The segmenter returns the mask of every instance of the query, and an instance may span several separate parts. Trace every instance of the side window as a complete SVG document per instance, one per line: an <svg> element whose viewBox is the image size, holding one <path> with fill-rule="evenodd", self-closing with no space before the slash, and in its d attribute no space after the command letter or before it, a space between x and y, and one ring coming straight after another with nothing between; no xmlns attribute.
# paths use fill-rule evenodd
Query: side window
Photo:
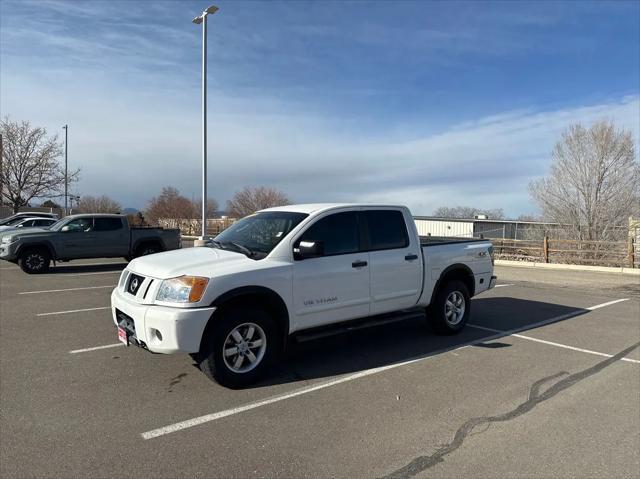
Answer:
<svg viewBox="0 0 640 479"><path fill-rule="evenodd" d="M393 210L373 210L364 212L367 220L370 242L370 250L376 250L406 248L409 244L409 239L405 222L404 217L401 211Z"/></svg>
<svg viewBox="0 0 640 479"><path fill-rule="evenodd" d="M75 232L90 232L93 228L93 220L90 218L79 218L69 222L64 228L66 228L66 231Z"/></svg>
<svg viewBox="0 0 640 479"><path fill-rule="evenodd" d="M94 231L113 231L118 230L123 228L122 220L119 218L115 218L104 217L100 218L95 218L94 223Z"/></svg>
<svg viewBox="0 0 640 479"><path fill-rule="evenodd" d="M315 242L322 241L324 253L323 256L328 256L344 254L355 253L359 251L359 229L357 217L357 212L346 212L333 214L322 219L311 226L302 236L299 241Z"/></svg>

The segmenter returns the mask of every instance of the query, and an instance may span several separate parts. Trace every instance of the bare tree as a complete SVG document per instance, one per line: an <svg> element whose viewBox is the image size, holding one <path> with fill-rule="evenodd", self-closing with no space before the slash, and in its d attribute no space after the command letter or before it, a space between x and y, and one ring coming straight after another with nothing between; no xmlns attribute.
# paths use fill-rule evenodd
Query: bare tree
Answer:
<svg viewBox="0 0 640 479"><path fill-rule="evenodd" d="M232 199L227 202L227 211L229 216L239 218L246 216L262 209L290 204L289 198L282 191L267 187L247 187L235 193Z"/></svg>
<svg viewBox="0 0 640 479"><path fill-rule="evenodd" d="M77 212L84 213L120 213L122 209L121 204L105 195L99 197L87 196L81 196L79 201L75 209Z"/></svg>
<svg viewBox="0 0 640 479"><path fill-rule="evenodd" d="M191 234L201 228L201 200L193 201L181 195L175 187L167 186L162 189L162 193L157 197L151 199L146 209L144 220L151 224L159 224L159 221L165 226L180 228L185 234ZM218 203L210 197L207 201L207 218L213 218L218 208Z"/></svg>
<svg viewBox="0 0 640 479"><path fill-rule="evenodd" d="M156 224L160 218L171 219L194 219L198 217L198 211L196 205L189 199L181 194L175 187L168 186L163 188L160 195L151 199L146 209L145 214L146 219L152 224Z"/></svg>
<svg viewBox="0 0 640 479"><path fill-rule="evenodd" d="M137 213L133 214L128 214L127 216L129 224L133 226L145 226L146 224L146 220L142 212L138 211Z"/></svg>
<svg viewBox="0 0 640 479"><path fill-rule="evenodd" d="M537 215L528 213L524 213L519 215L517 219L518 221L529 222L539 222L543 221L543 218Z"/></svg>
<svg viewBox="0 0 640 479"><path fill-rule="evenodd" d="M9 204L15 212L35 198L62 196L64 189L64 168L60 161L62 154L62 149L57 136L49 137L45 128L33 127L26 121L19 122L10 120L7 116L0 124L0 134L3 138L1 180L1 196L2 202ZM74 170L68 173L69 184L78 180L80 170Z"/></svg>
<svg viewBox="0 0 640 479"><path fill-rule="evenodd" d="M60 209L63 207L51 200L45 200L41 205L41 207L43 207L55 209Z"/></svg>
<svg viewBox="0 0 640 479"><path fill-rule="evenodd" d="M631 131L617 130L613 122L601 121L587 129L579 124L571 126L562 136L553 151L553 160L549 176L532 182L530 186L530 193L540 207L545 218L551 221L568 225L574 239L589 240L611 240L620 234L621 228L615 228L626 224L630 215L637 211L640 200L640 168L636 159L634 142Z"/></svg>
<svg viewBox="0 0 640 479"><path fill-rule="evenodd" d="M505 217L504 211L500 208L496 209L483 209L475 207L463 206L457 206L455 207L440 207L435 210L433 215L437 217L467 219L472 219L477 215L483 214L488 216L489 219L504 219Z"/></svg>
<svg viewBox="0 0 640 479"><path fill-rule="evenodd" d="M219 207L218 202L210 197L207 201L207 205L206 214L207 218L213 218L217 212ZM192 202L197 213L197 217L200 218L202 209L202 201L203 200L199 199Z"/></svg>

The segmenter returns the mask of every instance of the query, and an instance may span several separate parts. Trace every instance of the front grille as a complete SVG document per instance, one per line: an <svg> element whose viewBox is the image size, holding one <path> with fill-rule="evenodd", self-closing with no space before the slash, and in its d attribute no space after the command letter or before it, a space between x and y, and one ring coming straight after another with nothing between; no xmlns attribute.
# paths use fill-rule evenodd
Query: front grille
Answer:
<svg viewBox="0 0 640 479"><path fill-rule="evenodd" d="M154 281L153 279L151 280L150 280L146 289L143 295L143 299L146 299L148 293L150 288Z"/></svg>
<svg viewBox="0 0 640 479"><path fill-rule="evenodd" d="M138 292L143 283L145 278L141 276L131 273L129 276L126 288L127 292L135 296Z"/></svg>

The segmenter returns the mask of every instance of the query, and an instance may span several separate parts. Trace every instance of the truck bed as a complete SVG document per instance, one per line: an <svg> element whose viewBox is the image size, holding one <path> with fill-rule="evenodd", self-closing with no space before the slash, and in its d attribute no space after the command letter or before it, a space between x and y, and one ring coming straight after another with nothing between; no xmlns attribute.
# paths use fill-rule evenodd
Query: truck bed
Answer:
<svg viewBox="0 0 640 479"><path fill-rule="evenodd" d="M434 246L438 245L451 244L458 244L467 243L484 242L488 241L487 239L475 238L454 237L442 236L420 236L420 243L422 247Z"/></svg>

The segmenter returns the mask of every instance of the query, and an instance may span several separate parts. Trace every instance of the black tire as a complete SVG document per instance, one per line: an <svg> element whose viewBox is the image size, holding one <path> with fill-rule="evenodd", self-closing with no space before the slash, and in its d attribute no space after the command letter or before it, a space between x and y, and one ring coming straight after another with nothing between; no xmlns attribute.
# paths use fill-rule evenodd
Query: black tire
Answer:
<svg viewBox="0 0 640 479"><path fill-rule="evenodd" d="M153 242L143 243L137 247L134 254L134 258L152 254L160 252L161 248L158 244Z"/></svg>
<svg viewBox="0 0 640 479"><path fill-rule="evenodd" d="M442 285L437 292L433 303L427 308L427 318L430 325L437 333L450 335L458 333L464 329L469 317L471 310L471 305L469 292L467 287L462 281L456 280L451 280ZM453 303L454 307L450 307Z"/></svg>
<svg viewBox="0 0 640 479"><path fill-rule="evenodd" d="M38 248L30 248L20 253L18 261L19 266L25 273L32 274L39 274L47 272L49 269L51 260L51 256L48 250L45 248L36 247Z"/></svg>
<svg viewBox="0 0 640 479"><path fill-rule="evenodd" d="M245 387L254 383L276 362L282 350L282 338L276 323L268 313L257 309L236 306L229 309L218 312L212 320L216 322L213 328L208 329L208 337L204 338L202 350L198 356L200 368L206 376L224 386L235 389ZM234 331L240 334L246 346L257 362L251 361L249 353L245 354L241 353L238 341L231 335ZM259 346L250 347L258 339L265 339ZM233 351L235 347L237 354L228 354L225 361L224 351ZM249 341L246 340L250 327L253 327L253 333ZM235 362L240 360L238 368L234 371ZM241 355L245 357L241 360L237 359ZM260 347L264 344L264 350Z"/></svg>

